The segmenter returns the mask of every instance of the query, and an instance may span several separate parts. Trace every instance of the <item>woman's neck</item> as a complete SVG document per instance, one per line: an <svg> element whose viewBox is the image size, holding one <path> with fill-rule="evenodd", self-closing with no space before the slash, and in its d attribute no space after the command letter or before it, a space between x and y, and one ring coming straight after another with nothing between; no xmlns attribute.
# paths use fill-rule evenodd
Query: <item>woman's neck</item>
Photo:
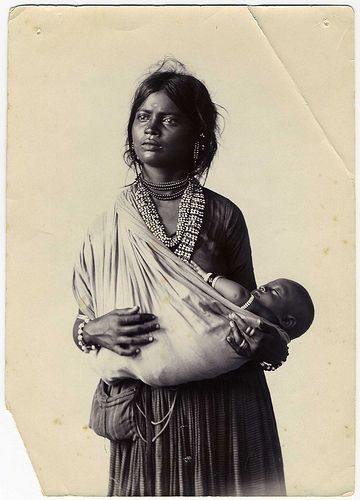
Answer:
<svg viewBox="0 0 360 500"><path fill-rule="evenodd" d="M180 169L175 170L165 169L159 169L151 168L143 166L142 170L142 174L145 179L153 183L161 183L175 181L185 178L188 174L188 170L184 169L180 170Z"/></svg>

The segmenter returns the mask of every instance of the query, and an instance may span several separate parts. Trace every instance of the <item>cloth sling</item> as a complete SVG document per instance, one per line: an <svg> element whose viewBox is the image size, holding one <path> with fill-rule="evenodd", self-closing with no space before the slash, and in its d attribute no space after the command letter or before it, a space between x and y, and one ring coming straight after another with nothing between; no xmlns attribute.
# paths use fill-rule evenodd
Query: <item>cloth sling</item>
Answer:
<svg viewBox="0 0 360 500"><path fill-rule="evenodd" d="M134 193L130 187L120 193L114 207L100 218L89 233L74 270L73 290L81 311L92 319L116 309L139 305L141 312L150 312L156 315L161 328L150 334L156 339L151 344L141 346L141 353L135 357L121 356L102 347L97 353L91 353L95 368L103 380L110 383L127 378L139 379L150 386L170 386L198 380L209 379L238 368L248 361L247 357L238 355L225 340L230 331L228 315L233 312L252 326L257 326L258 317L228 301L209 285L188 265L176 256L153 235L145 224L135 206ZM279 335L288 342L287 334L278 328Z"/></svg>

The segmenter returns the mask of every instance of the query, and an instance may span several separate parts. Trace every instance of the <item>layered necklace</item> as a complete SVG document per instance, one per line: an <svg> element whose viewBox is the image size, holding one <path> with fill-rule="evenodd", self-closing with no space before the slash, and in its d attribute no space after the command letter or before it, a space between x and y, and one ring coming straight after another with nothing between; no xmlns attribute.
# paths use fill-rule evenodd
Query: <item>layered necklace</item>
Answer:
<svg viewBox="0 0 360 500"><path fill-rule="evenodd" d="M165 182L158 184L153 183L144 179L141 174L136 180L135 203L142 218L153 235L185 262L189 262L202 225L205 203L204 193L202 187L195 178L189 177L176 181ZM160 200L173 200L181 197L176 232L175 234L167 237L166 232L155 205L153 201L153 197ZM160 191L170 191L175 190L171 193L163 193Z"/></svg>
<svg viewBox="0 0 360 500"><path fill-rule="evenodd" d="M185 178L175 181L169 181L156 184L149 181L142 176L141 177L141 181L148 190L153 197L159 200L173 200L178 198L182 196L189 182L189 178L187 175ZM173 191L171 193L161 191Z"/></svg>

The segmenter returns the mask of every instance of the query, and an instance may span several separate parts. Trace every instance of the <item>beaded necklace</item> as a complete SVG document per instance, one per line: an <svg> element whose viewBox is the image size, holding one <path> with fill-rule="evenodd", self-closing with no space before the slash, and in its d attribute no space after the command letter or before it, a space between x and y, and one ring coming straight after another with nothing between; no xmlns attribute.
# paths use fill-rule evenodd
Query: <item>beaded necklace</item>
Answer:
<svg viewBox="0 0 360 500"><path fill-rule="evenodd" d="M169 181L161 183L156 184L151 182L146 179L141 174L140 179L143 184L148 190L153 198L160 200L174 200L180 198L183 194L188 184L189 177L187 175L185 178L175 181ZM171 191L170 193L161 191Z"/></svg>
<svg viewBox="0 0 360 500"><path fill-rule="evenodd" d="M148 189L155 189L160 191L162 190L167 191L173 189L186 187L188 183L189 177L188 175L185 177L181 179L174 181L167 181L160 183L154 183L148 180L141 174L140 176L143 183Z"/></svg>
<svg viewBox="0 0 360 500"><path fill-rule="evenodd" d="M145 223L155 237L157 237L164 245L173 250L175 254L187 263L190 259L202 225L205 203L204 193L202 187L196 179L190 178L180 201L178 218L176 232L174 236L167 236L164 227L152 198L152 194L142 181L140 176L136 181L135 202L139 212Z"/></svg>

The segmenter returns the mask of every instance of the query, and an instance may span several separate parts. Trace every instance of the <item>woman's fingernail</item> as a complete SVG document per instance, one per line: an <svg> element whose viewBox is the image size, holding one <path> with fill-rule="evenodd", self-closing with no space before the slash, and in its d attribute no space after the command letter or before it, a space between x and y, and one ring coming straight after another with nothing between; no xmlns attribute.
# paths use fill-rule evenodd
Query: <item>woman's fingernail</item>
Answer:
<svg viewBox="0 0 360 500"><path fill-rule="evenodd" d="M140 350L138 347L135 351L135 355L139 354Z"/></svg>
<svg viewBox="0 0 360 500"><path fill-rule="evenodd" d="M160 329L160 325L157 323L155 326L156 329Z"/></svg>
<svg viewBox="0 0 360 500"><path fill-rule="evenodd" d="M230 321L229 323L231 328L234 328L235 324L234 321Z"/></svg>
<svg viewBox="0 0 360 500"><path fill-rule="evenodd" d="M229 342L231 342L231 340L232 340L230 336L228 336L226 340Z"/></svg>
<svg viewBox="0 0 360 500"><path fill-rule="evenodd" d="M149 342L151 342L155 339L151 336L149 336L148 339Z"/></svg>
<svg viewBox="0 0 360 500"><path fill-rule="evenodd" d="M155 320L156 318L156 316L152 314L151 315L151 320Z"/></svg>
<svg viewBox="0 0 360 500"><path fill-rule="evenodd" d="M236 316L235 313L233 313L233 312L229 314L229 319L235 319Z"/></svg>

